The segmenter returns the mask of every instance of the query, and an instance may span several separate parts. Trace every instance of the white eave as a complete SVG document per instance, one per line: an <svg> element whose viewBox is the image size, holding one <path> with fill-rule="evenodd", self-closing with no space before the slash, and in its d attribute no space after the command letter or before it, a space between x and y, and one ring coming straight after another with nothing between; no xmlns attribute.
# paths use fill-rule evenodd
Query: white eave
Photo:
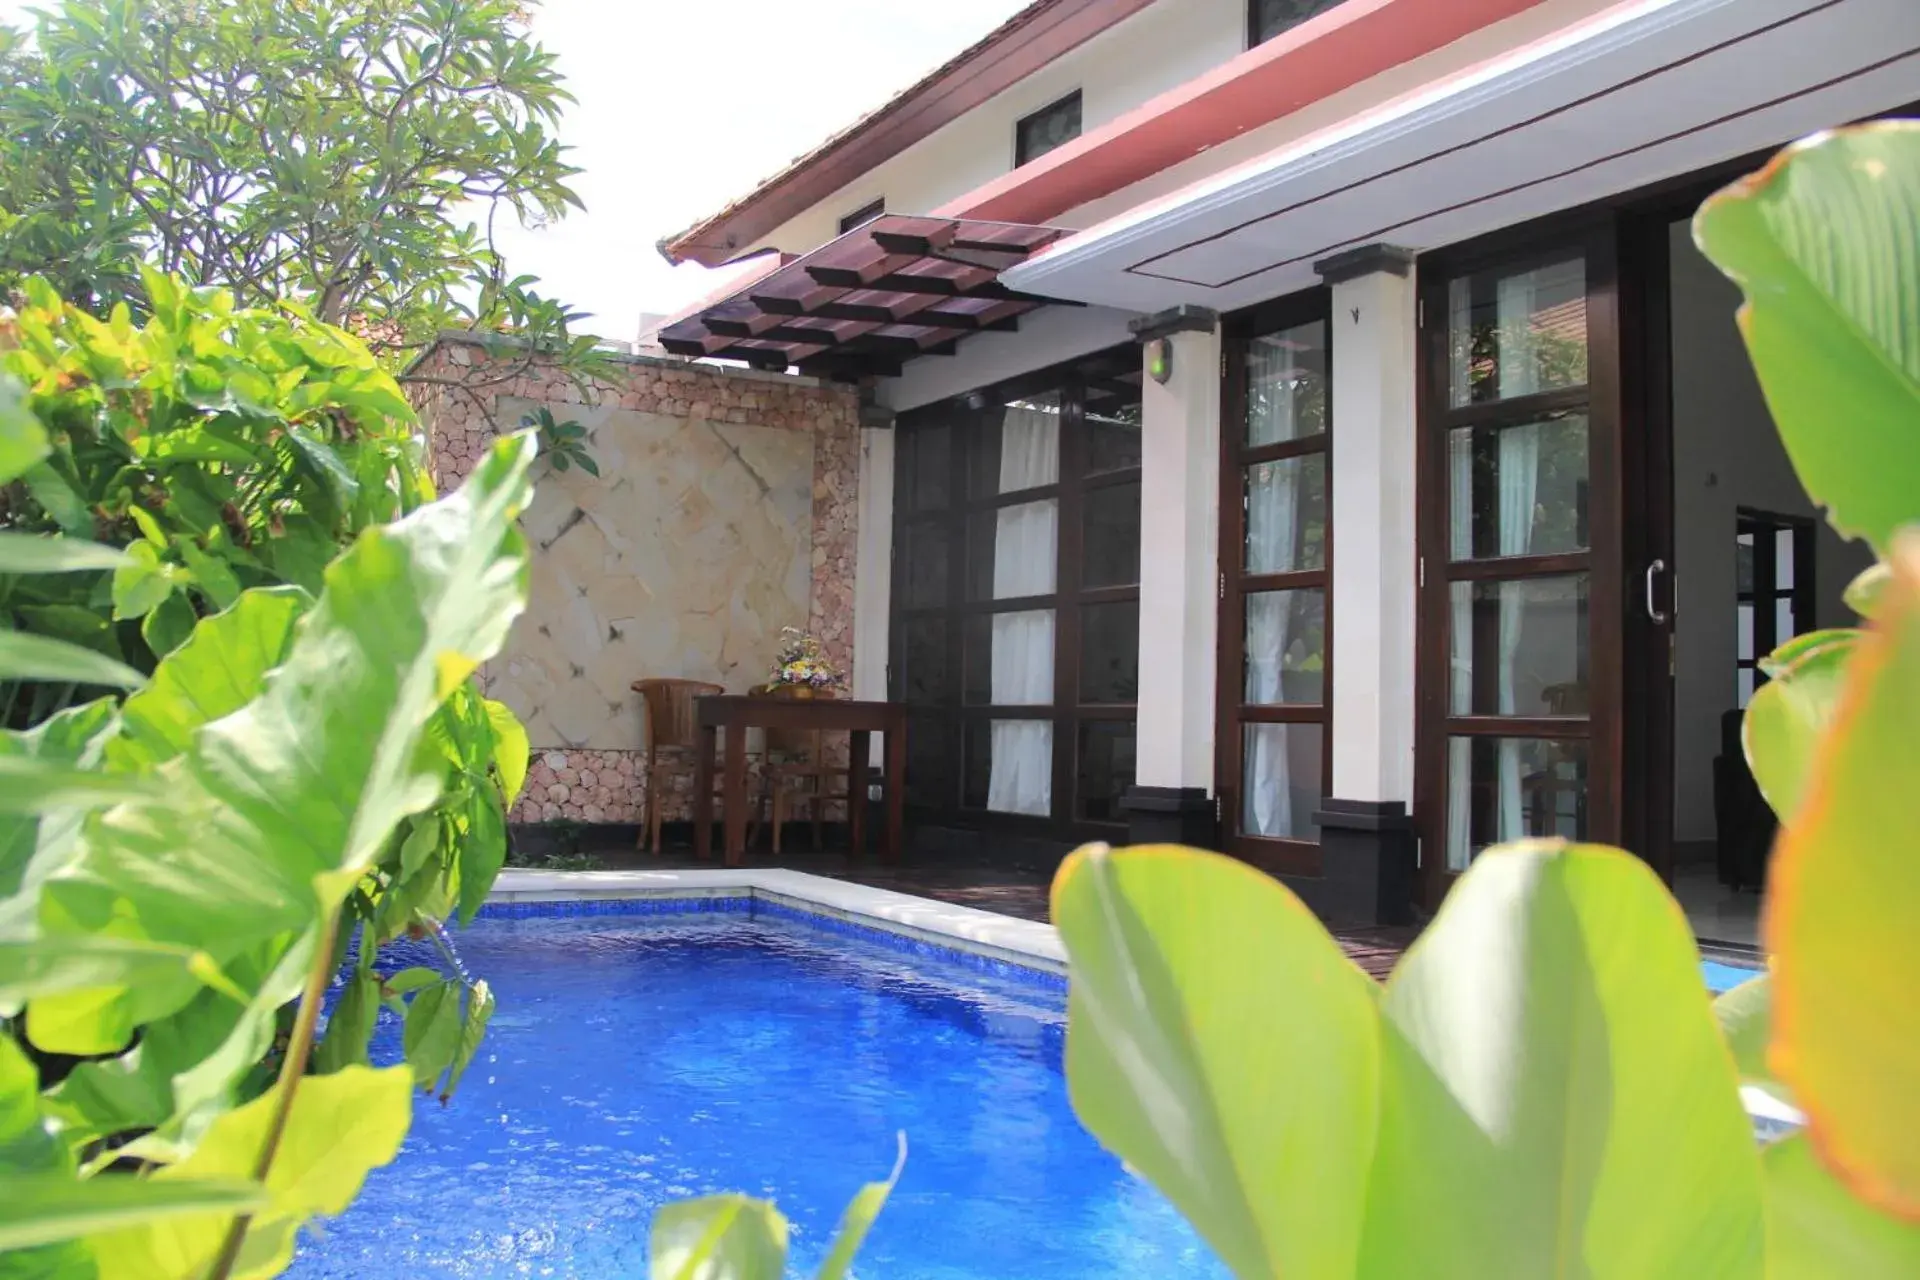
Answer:
<svg viewBox="0 0 1920 1280"><path fill-rule="evenodd" d="M1629 0L1567 29L1078 233L1002 275L1017 290L1141 311L1194 302L1226 311L1316 284L1313 263L1345 249L1380 241L1424 251L1684 174L1824 128L1920 101L1920 0Z"/></svg>

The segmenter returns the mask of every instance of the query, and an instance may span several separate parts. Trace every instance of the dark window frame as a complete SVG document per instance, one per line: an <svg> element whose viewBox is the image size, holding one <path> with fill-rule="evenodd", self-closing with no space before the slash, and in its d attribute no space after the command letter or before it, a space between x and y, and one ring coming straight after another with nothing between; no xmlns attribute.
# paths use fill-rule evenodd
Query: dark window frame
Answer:
<svg viewBox="0 0 1920 1280"><path fill-rule="evenodd" d="M1312 0L1314 7L1302 14L1289 14L1279 19L1278 24L1266 31L1267 23L1273 20L1266 12L1279 5L1288 3L1288 0L1249 0L1246 7L1247 23L1247 48L1254 48L1338 6L1344 0Z"/></svg>
<svg viewBox="0 0 1920 1280"><path fill-rule="evenodd" d="M1139 581L1117 586L1084 586L1086 498L1102 491L1141 483L1139 465L1089 473L1087 406L1104 388L1124 387L1141 376L1141 351L1131 343L901 414L896 423L895 548L901 547L909 527L943 528L948 556L945 598L936 604L909 604L898 572L890 609L889 697L905 701L912 672L906 642L909 626L937 618L942 629L944 685L938 703L915 702L909 739L930 733L941 735L940 758L950 766L939 795L929 803L921 781L909 776L908 804L917 822L1072 840L1115 839L1125 828L1120 815L1087 818L1080 790L1082 733L1089 724L1137 723L1137 702L1081 702L1082 612L1096 606L1131 603L1138 610ZM973 620L1033 609L1052 609L1055 618L1053 700L1047 704L1002 707L967 701L966 633ZM967 522L1005 507L1046 499L1058 501L1055 588L1052 594L1014 599L976 599L970 591ZM1010 400L1058 392L1062 412L1058 483L1008 494L972 494L968 448L980 415ZM1001 813L967 805L968 737L983 725L1007 719L1043 719L1053 724L1051 811L1046 817ZM916 508L911 476L919 441L945 430L946 500Z"/></svg>
<svg viewBox="0 0 1920 1280"><path fill-rule="evenodd" d="M1745 670L1753 671L1753 691L1757 691L1769 678L1759 663L1788 638L1777 635L1776 619L1777 601L1789 600L1794 622L1794 636L1815 628L1817 529L1814 518L1740 506L1736 508L1736 558L1741 535L1753 535L1753 583L1749 590L1740 590L1736 571L1736 613L1742 603L1753 607L1752 654L1740 654L1736 621L1735 704L1741 706L1738 672ZM1793 582L1788 588L1778 586L1776 537L1783 531L1793 535ZM1764 580L1770 584L1763 589L1759 584Z"/></svg>
<svg viewBox="0 0 1920 1280"><path fill-rule="evenodd" d="M1069 93L1019 118L1014 125L1015 168L1020 167L1081 136L1084 124L1082 91L1077 88ZM1067 137L1036 149L1030 134L1033 129L1055 114L1071 107L1073 115L1073 133Z"/></svg>
<svg viewBox="0 0 1920 1280"><path fill-rule="evenodd" d="M882 216L886 212L885 197L880 197L841 217L838 223L838 233L844 235Z"/></svg>

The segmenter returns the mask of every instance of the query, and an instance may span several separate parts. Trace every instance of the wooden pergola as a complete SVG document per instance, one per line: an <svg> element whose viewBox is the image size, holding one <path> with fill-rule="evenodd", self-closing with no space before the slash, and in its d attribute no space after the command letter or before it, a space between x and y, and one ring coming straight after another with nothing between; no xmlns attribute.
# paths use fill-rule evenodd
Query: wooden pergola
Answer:
<svg viewBox="0 0 1920 1280"><path fill-rule="evenodd" d="M793 367L806 374L844 381L900 374L906 361L924 355L950 355L968 333L1015 330L1020 315L1045 305L1077 305L1013 291L998 282L999 273L1069 233L1065 229L1018 224L883 214L809 253L784 262L733 293L661 328L657 339L673 355L741 360L756 368L780 371Z"/></svg>

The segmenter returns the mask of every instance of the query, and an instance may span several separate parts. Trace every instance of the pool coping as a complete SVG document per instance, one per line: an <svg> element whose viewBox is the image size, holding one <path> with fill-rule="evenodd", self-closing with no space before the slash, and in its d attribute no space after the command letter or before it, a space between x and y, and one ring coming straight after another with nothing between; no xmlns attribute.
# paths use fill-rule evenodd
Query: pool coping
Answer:
<svg viewBox="0 0 1920 1280"><path fill-rule="evenodd" d="M503 868L488 899L490 903L744 896L1062 977L1067 974L1067 955L1053 925L789 869L745 867L740 868L591 871L545 871Z"/></svg>

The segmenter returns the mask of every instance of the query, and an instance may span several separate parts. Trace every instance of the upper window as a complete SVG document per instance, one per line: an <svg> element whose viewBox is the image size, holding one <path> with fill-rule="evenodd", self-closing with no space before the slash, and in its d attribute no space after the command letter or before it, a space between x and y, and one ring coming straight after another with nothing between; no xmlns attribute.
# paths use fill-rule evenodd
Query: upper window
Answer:
<svg viewBox="0 0 1920 1280"><path fill-rule="evenodd" d="M1341 0L1249 0L1248 9L1249 47L1257 46L1336 6Z"/></svg>
<svg viewBox="0 0 1920 1280"><path fill-rule="evenodd" d="M866 205L844 216L839 220L838 229L840 234L844 234L878 218L885 212L885 198L879 198Z"/></svg>
<svg viewBox="0 0 1920 1280"><path fill-rule="evenodd" d="M1079 89L1019 120L1016 124L1016 167L1023 165L1078 137L1081 131L1082 99Z"/></svg>

